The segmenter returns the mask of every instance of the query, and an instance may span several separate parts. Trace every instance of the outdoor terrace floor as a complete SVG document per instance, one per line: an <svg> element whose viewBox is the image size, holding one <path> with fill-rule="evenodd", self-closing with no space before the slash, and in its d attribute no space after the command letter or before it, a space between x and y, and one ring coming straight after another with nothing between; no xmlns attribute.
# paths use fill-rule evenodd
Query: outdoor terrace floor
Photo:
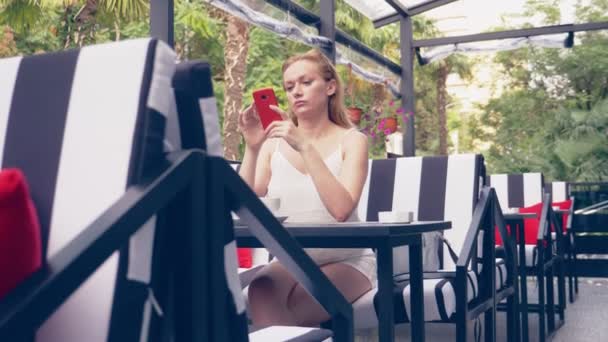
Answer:
<svg viewBox="0 0 608 342"><path fill-rule="evenodd" d="M568 303L566 311L566 323L555 334L552 341L557 342L591 342L608 340L608 279L590 278L581 278L579 284L579 294L577 300L572 304ZM427 324L426 341L454 341L455 326L451 324ZM506 317L504 313L498 313L497 332L497 341L507 341L505 334ZM529 314L530 342L538 341L538 319L536 314ZM377 341L377 329L357 333L356 342L366 342ZM408 341L410 334L409 325L401 325L396 328L396 341ZM528 295L531 301L536 301L536 282L528 280ZM469 327L469 340L474 341L472 334L473 328L472 323Z"/></svg>

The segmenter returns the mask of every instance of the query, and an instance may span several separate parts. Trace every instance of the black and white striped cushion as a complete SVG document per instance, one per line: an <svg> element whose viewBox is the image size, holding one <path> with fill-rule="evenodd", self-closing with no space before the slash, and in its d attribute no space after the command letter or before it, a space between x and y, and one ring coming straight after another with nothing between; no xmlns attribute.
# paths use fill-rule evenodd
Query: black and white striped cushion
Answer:
<svg viewBox="0 0 608 342"><path fill-rule="evenodd" d="M516 208L527 207L542 202L543 188L543 175L540 173L525 173L521 174L497 174L489 176L488 181L488 185L495 189L500 205L501 209L505 210L509 208Z"/></svg>
<svg viewBox="0 0 608 342"><path fill-rule="evenodd" d="M150 38L92 46L64 52L0 60L0 160L3 167L19 167L26 175L41 224L44 255L50 259L106 209L122 196L128 186L137 182L162 159L162 141L167 113L170 107L170 81L174 71L175 55L168 46ZM43 325L36 334L38 341L104 341L115 335L109 335L114 297L119 295L127 277L141 281L151 280L151 241L156 224L151 220L141 231L136 242L122 253L114 253ZM148 323L143 320L145 295L139 295L143 299L131 308L139 315L123 315L137 331ZM127 267L127 260L138 262Z"/></svg>
<svg viewBox="0 0 608 342"><path fill-rule="evenodd" d="M560 202L565 201L569 199L569 185L567 182L559 181L555 181L545 185L545 191L551 194L552 202Z"/></svg>
<svg viewBox="0 0 608 342"><path fill-rule="evenodd" d="M439 220L452 220L452 229L445 231L444 235L458 254L463 243L479 193L478 177L483 163L483 156L470 154L461 155L400 158L392 159L370 160L368 176L357 210L360 218L369 221L377 221L379 211L413 211L414 220L426 221ZM426 271L433 271L439 269L439 260L437 255L438 243L431 233L424 238L429 248L425 248L424 262ZM394 274L408 273L407 247L394 249ZM444 252L443 267L450 268L453 263L447 251Z"/></svg>

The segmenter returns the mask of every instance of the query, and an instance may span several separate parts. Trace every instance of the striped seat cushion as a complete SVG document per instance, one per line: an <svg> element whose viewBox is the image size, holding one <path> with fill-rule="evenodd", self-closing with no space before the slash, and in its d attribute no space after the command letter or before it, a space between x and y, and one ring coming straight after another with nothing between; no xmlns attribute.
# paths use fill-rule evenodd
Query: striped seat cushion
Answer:
<svg viewBox="0 0 608 342"><path fill-rule="evenodd" d="M174 70L175 55L169 47L152 39L141 39L124 42L98 45L63 52L0 60L0 161L3 167L19 167L28 179L33 200L40 218L43 254L48 260L70 242L89 224L122 196L128 187L139 182L159 167L164 159L162 147L166 118L172 99L171 80ZM138 288L142 292L132 293L126 279L136 279L140 284L151 280L151 246L156 223L152 219L121 253L115 253L46 321L36 334L38 341L101 341L116 339L111 330L123 334L138 338L148 291L146 287ZM116 321L117 306L113 306L113 300L120 297L125 289L125 298L138 298L132 302L119 307L127 309Z"/></svg>
<svg viewBox="0 0 608 342"><path fill-rule="evenodd" d="M527 207L542 202L543 188L543 175L540 173L525 173L521 174L496 174L488 177L488 185L495 189L501 209L504 211L509 208L518 208Z"/></svg>
<svg viewBox="0 0 608 342"><path fill-rule="evenodd" d="M570 194L569 183L561 181L555 181L545 185L545 192L550 193L552 198L552 202L559 202L566 201L570 198Z"/></svg>
<svg viewBox="0 0 608 342"><path fill-rule="evenodd" d="M441 321L446 322L451 320L456 310L456 303L454 287L455 273L447 271L442 274L433 272L425 272L424 287L424 299L425 321ZM378 324L377 314L378 310L378 303L377 288L367 293L353 304L353 308L355 316L355 325L358 329L372 327ZM395 323L410 323L410 290L409 277L405 275L395 277L394 300ZM467 275L467 287L468 302L473 303L477 296L479 290L477 274L470 270ZM506 287L507 268L504 260L498 259L496 263L496 290Z"/></svg>

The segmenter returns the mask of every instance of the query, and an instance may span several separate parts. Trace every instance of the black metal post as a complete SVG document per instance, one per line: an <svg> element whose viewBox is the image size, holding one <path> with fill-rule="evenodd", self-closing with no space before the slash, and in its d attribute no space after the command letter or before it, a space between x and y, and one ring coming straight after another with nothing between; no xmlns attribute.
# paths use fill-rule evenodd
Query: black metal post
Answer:
<svg viewBox="0 0 608 342"><path fill-rule="evenodd" d="M174 0L150 0L150 36L160 39L172 47L174 47Z"/></svg>
<svg viewBox="0 0 608 342"><path fill-rule="evenodd" d="M414 91L413 68L413 58L414 54L413 45L413 33L411 17L402 17L400 23L401 67L402 67L401 82L402 107L406 113L412 113L407 118L403 142L403 152L405 156L415 156L415 110Z"/></svg>
<svg viewBox="0 0 608 342"><path fill-rule="evenodd" d="M332 41L331 47L327 48L323 51L330 60L335 63L336 55L336 48L335 44L336 38L335 15L335 0L320 0L320 19L319 32L321 36L328 38Z"/></svg>

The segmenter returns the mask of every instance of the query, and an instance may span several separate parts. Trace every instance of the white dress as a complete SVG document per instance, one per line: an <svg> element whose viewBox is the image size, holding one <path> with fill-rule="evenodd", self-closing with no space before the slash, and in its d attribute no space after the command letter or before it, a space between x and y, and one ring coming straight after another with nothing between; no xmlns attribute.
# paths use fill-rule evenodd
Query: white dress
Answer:
<svg viewBox="0 0 608 342"><path fill-rule="evenodd" d="M277 140L276 146L272 155L270 163L271 173L267 196L280 198L280 215L288 217L286 222L326 223L337 222L335 218L330 214L322 202L311 177L307 174L304 174L294 167L279 150L279 146L282 140ZM318 265L322 265L339 262L350 266L356 269L370 280L371 284L375 286L376 272L376 257L371 249L354 248L348 249L337 248L333 249L327 248L308 248L304 249ZM342 157L342 146L341 142L336 150L324 159L326 165L333 175L338 176L341 170L343 162ZM346 221L359 221L356 207ZM350 129L344 136L352 131Z"/></svg>

